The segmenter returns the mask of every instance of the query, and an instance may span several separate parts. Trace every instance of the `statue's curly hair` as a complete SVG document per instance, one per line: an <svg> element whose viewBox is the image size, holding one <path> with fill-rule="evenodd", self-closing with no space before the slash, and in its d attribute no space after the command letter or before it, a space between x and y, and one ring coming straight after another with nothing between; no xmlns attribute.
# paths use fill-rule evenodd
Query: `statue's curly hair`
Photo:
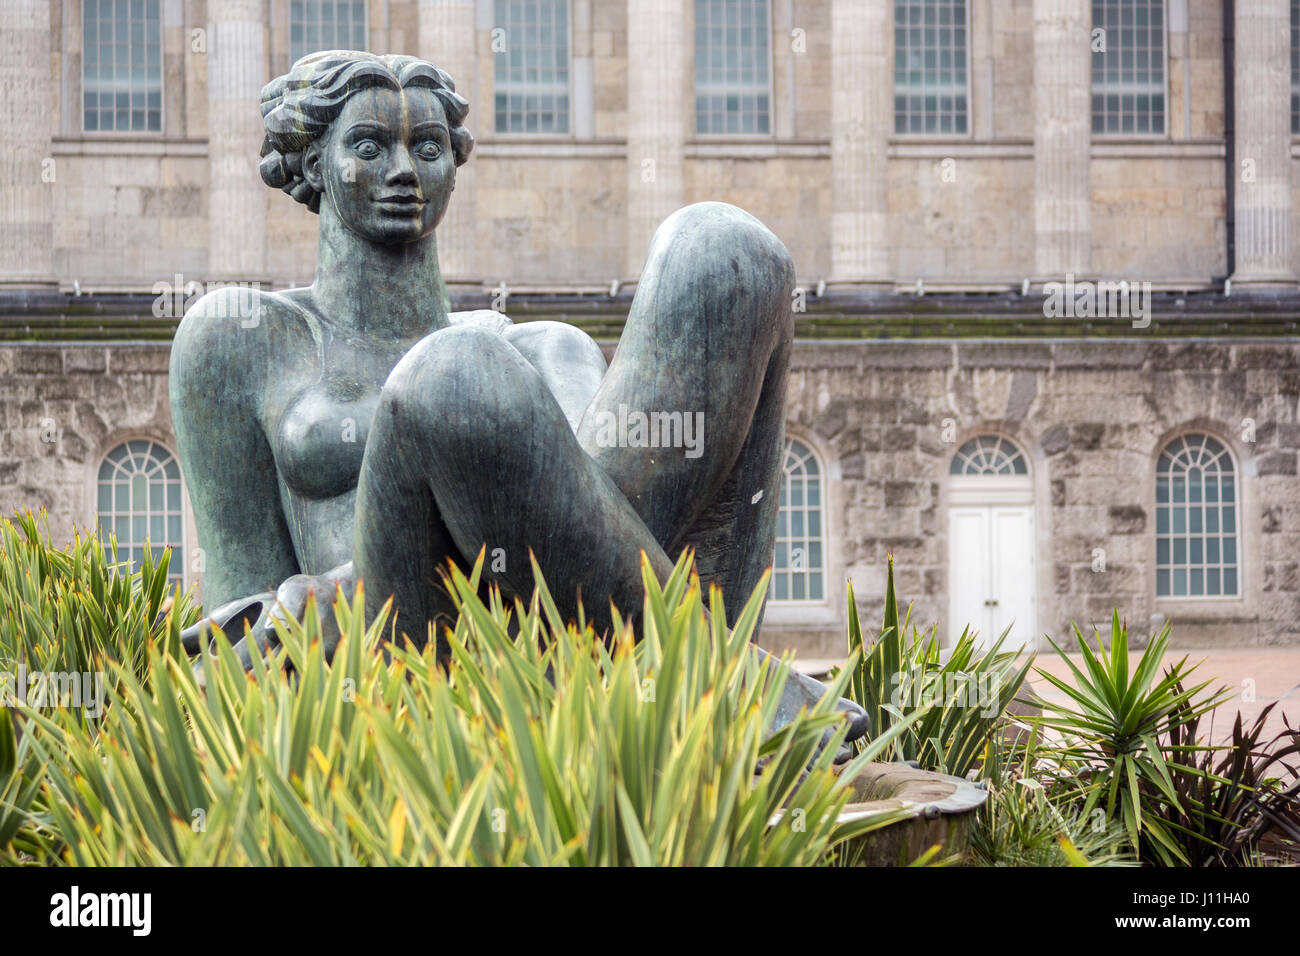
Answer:
<svg viewBox="0 0 1300 956"><path fill-rule="evenodd" d="M364 52L335 50L313 53L298 60L287 74L264 86L260 107L267 133L261 151L260 174L267 185L282 190L318 214L321 194L303 178L302 152L328 129L352 94L374 86L398 90L410 87L428 88L441 102L446 113L455 165L466 163L475 141L463 124L469 108L467 100L455 92L454 82L448 74L426 61L407 55L378 55Z"/></svg>

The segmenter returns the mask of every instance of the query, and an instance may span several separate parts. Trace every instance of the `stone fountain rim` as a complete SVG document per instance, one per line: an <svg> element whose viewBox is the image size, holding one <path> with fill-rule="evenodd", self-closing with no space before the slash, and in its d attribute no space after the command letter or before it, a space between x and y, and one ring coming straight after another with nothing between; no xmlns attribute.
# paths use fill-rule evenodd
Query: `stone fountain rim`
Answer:
<svg viewBox="0 0 1300 956"><path fill-rule="evenodd" d="M907 810L911 819L922 815L928 819L965 814L983 805L989 796L984 785L957 776L924 770L900 763L871 763L864 766L853 784L865 777L876 787L892 788L887 796L846 804L837 818L837 822L850 822L894 810ZM940 796L933 790L946 788L947 792Z"/></svg>

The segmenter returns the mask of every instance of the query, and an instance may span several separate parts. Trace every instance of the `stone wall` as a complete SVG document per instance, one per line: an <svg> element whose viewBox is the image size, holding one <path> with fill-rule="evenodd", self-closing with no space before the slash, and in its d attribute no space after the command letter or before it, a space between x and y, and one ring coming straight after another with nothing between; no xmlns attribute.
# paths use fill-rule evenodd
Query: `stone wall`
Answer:
<svg viewBox="0 0 1300 956"><path fill-rule="evenodd" d="M95 519L94 481L100 461L111 448L127 438L153 437L175 452L167 387L169 345L30 345L0 346L0 411L4 426L0 434L0 512L7 516L17 509L47 508L51 534L57 541L69 541L74 530L90 527Z"/></svg>
<svg viewBox="0 0 1300 956"><path fill-rule="evenodd" d="M915 621L947 631L947 472L954 451L968 438L991 431L1012 438L1028 455L1034 483L1039 631L1065 640L1072 620L1086 630L1118 606L1134 634L1147 635L1162 615L1173 622L1175 643L1184 647L1300 643L1300 419L1300 346L1292 342L1149 342L1133 340L799 343L790 382L789 433L815 448L827 477L829 598L823 607L772 608L763 639L774 647L794 646L805 656L832 657L844 650L844 591L834 581L853 580L864 622L877 622L883 602L885 558L895 555L900 599L915 602ZM0 512L45 506L55 538L64 539L93 520L92 477L103 453L124 438L151 436L174 450L166 390L167 346L115 344L0 346ZM1173 601L1154 598L1154 473L1156 457L1169 440L1186 429L1209 431L1230 446L1240 475L1242 597L1223 601ZM1094 571L1098 548L1104 550L1105 572Z"/></svg>
<svg viewBox="0 0 1300 956"><path fill-rule="evenodd" d="M1085 631L1118 607L1135 634L1149 634L1155 614L1173 621L1175 643L1184 647L1294 643L1300 639L1300 483L1296 476L1300 431L1300 346L1293 343L1151 343L1123 341L810 344L799 346L790 388L789 430L823 451L830 484L831 563L853 581L864 621L877 622L883 606L885 556L895 554L900 599L916 602L916 622L947 629L947 473L953 452L968 438L990 432L1010 436L1028 454L1034 479L1039 631L1067 639L1072 619ZM1177 433L1192 429L1208 431L1229 445L1241 477L1242 598L1222 601L1157 601L1154 595L1154 471L1157 454ZM829 657L843 652L843 597L832 599L833 624L819 627L768 627L767 640ZM1105 572L1092 571L1097 548L1105 550ZM1253 443L1241 440L1251 420L1256 428Z"/></svg>

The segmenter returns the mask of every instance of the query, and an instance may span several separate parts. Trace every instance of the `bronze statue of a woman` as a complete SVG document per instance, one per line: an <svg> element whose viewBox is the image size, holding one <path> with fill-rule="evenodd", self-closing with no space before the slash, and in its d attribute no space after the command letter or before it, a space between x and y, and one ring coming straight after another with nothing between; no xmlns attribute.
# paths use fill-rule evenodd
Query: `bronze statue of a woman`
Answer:
<svg viewBox="0 0 1300 956"><path fill-rule="evenodd" d="M683 547L695 547L701 583L721 586L730 614L737 614L772 559L782 466L786 383L791 352L793 265L785 246L759 221L732 205L702 202L672 214L655 233L618 348L608 367L595 341L563 322L513 323L495 312L447 313L435 234L474 142L463 124L469 107L445 72L415 57L334 51L308 55L263 90L263 179L321 215L314 284L282 292L213 291L194 304L178 328L171 356L170 395L180 455L205 553L204 601L218 623L262 612L248 639L265 643L272 588L284 613L299 613L310 591L325 599L362 578L371 611L393 595L399 629L420 646L452 611L436 570L448 559L468 567L484 547L492 557L484 576L510 596L532 594L531 548L562 612L575 616L579 599L598 628L609 623L609 603L628 613L641 606L640 554L663 580ZM631 413L704 426L692 447L655 447L610 432ZM801 677L788 682L791 707L821 694L822 685ZM866 730L865 713L845 701L856 737Z"/></svg>

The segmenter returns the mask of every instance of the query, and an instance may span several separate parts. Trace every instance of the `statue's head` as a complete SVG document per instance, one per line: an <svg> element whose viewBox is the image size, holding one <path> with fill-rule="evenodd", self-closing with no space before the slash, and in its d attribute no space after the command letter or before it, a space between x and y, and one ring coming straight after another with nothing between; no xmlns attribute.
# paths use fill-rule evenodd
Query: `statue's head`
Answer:
<svg viewBox="0 0 1300 956"><path fill-rule="evenodd" d="M326 51L307 56L263 89L261 106L266 132L260 169L263 180L320 213L322 197L346 227L372 241L387 244L411 242L428 236L443 217L454 185L456 168L467 160L475 141L463 124L469 103L455 92L451 77L428 62L410 56L373 54L351 51Z"/></svg>

